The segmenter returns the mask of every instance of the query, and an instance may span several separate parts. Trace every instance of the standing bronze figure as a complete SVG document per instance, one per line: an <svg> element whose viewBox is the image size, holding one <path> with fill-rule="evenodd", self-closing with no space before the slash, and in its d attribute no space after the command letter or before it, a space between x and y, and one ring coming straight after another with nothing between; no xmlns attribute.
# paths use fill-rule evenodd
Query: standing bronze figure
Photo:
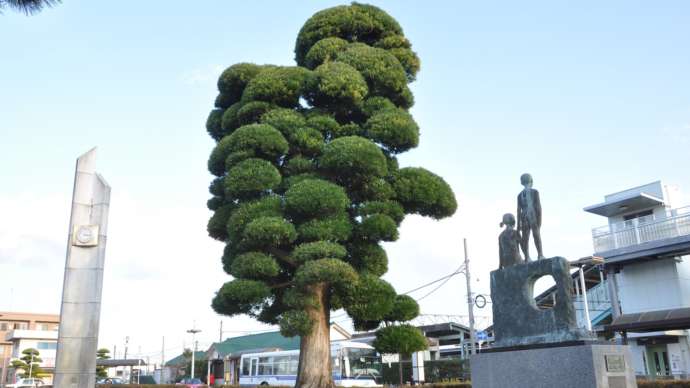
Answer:
<svg viewBox="0 0 690 388"><path fill-rule="evenodd" d="M532 188L533 182L531 175L526 173L521 176L521 183L524 187L523 191L519 194L517 200L518 204L517 211L517 228L521 236L521 247L526 261L530 261L529 247L530 231L533 235L538 255L538 259L544 259L540 230L542 218L542 212L538 190Z"/></svg>
<svg viewBox="0 0 690 388"><path fill-rule="evenodd" d="M523 262L519 247L521 242L520 233L515 229L516 220L512 213L505 213L500 224L501 227L506 226L505 230L499 235L499 269L501 269L518 264Z"/></svg>

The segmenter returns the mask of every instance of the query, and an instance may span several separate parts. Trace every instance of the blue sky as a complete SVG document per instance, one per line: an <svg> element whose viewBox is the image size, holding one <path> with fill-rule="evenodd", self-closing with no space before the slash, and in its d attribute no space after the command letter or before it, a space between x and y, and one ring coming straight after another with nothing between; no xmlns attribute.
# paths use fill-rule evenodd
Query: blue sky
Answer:
<svg viewBox="0 0 690 388"><path fill-rule="evenodd" d="M114 188L103 304L102 345L120 343L126 334L153 356L163 335L183 343L183 330L196 317L206 344L216 338L218 320L208 307L214 290L227 280L218 261L223 247L205 236L207 185L211 179L204 166L214 142L205 134L204 123L216 95L215 82L223 68L241 61L293 65L294 40L300 27L315 11L340 2L226 2L68 1L31 18L7 10L0 18L0 33L4 38L0 58L0 294L0 309L58 312L74 159L96 144L99 148L99 170ZM402 165L421 165L447 178L460 200L459 212L452 219L438 222L412 217L403 223L400 241L387 246L391 259L389 279L400 292L453 271L460 263L460 239L468 236L476 267L477 290L488 293L488 271L497 265L495 242L501 213L513 210L521 172L530 171L541 194L545 213L544 237L546 254L574 258L591 253L590 229L606 221L583 212L582 207L601 201L605 194L660 179L690 193L687 167L690 161L690 23L690 3L678 0L652 3L641 1L414 2L410 1L374 1L399 21L421 59L422 68L412 88L417 102L412 111L421 128L420 147L401 156ZM466 308L456 302L463 289L458 277L421 303L425 313L466 314ZM224 327L238 331L259 329L250 319L224 319ZM150 324L140 328L120 320L127 313L152 316ZM37 280L36 287L27 287L27 278Z"/></svg>

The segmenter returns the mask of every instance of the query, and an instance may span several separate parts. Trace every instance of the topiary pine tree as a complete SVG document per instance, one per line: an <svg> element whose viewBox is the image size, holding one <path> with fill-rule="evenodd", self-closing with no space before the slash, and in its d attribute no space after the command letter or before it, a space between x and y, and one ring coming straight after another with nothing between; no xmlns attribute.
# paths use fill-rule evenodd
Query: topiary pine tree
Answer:
<svg viewBox="0 0 690 388"><path fill-rule="evenodd" d="M23 374L21 376L24 378L32 378L43 373L43 371L40 367L40 363L42 362L39 351L33 348L28 348L22 351L22 356L18 359L10 361L13 368L23 370Z"/></svg>
<svg viewBox="0 0 690 388"><path fill-rule="evenodd" d="M298 387L333 387L330 358L329 324L330 312L342 308L351 316L358 330L375 330L382 321L408 321L411 304L415 315L419 308L411 298L397 295L393 287L380 278L388 270L388 258L380 242L397 240L399 225L408 213L440 219L454 214L457 206L453 191L442 178L422 168L398 167L397 155L418 146L419 128L408 111L414 100L407 83L414 81L420 62L398 23L381 9L358 3L319 11L306 22L298 34L295 50L297 65L292 67L238 63L225 70L218 80L219 94L207 121L207 131L217 143L208 160L209 171L216 176L209 188L213 196L206 205L214 212L208 224L209 236L226 243L222 260L224 270L235 279L224 284L211 302L215 312L226 315L246 314L266 323L279 325L284 336L301 335Z"/></svg>

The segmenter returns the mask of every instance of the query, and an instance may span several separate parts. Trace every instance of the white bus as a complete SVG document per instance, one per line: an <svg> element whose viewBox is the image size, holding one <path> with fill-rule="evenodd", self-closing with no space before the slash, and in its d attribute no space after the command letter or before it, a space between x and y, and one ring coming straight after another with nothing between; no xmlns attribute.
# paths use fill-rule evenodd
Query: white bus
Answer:
<svg viewBox="0 0 690 388"><path fill-rule="evenodd" d="M336 385L347 387L380 387L380 376L381 358L371 346L361 343L345 341L331 342L332 374ZM240 386L274 385L289 386L295 385L299 356L299 350L291 350L245 354L241 356L239 382Z"/></svg>

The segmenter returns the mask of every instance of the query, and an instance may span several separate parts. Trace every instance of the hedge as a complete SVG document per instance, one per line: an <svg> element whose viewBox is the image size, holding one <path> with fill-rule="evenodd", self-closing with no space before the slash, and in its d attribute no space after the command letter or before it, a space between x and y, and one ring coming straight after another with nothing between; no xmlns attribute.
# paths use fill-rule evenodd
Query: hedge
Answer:
<svg viewBox="0 0 690 388"><path fill-rule="evenodd" d="M638 388L690 388L690 380L641 380L637 379Z"/></svg>
<svg viewBox="0 0 690 388"><path fill-rule="evenodd" d="M638 388L690 388L690 380L657 380L653 381L649 380L637 380ZM180 388L180 386L176 386L172 384L160 384L162 385L144 384L140 385L134 384L114 385L97 385L96 388ZM471 382L448 382L444 383L440 382L438 383L430 383L424 384L424 388L471 388ZM225 385L221 388L239 388L239 386ZM275 387L276 388L293 388L287 386ZM206 386L202 386L201 388L206 388Z"/></svg>

